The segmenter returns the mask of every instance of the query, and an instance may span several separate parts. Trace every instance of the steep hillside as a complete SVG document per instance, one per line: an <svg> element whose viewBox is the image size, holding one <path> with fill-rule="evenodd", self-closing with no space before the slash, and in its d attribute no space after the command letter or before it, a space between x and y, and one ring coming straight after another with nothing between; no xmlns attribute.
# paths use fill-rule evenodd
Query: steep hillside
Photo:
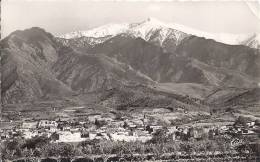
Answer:
<svg viewBox="0 0 260 162"><path fill-rule="evenodd" d="M198 42L205 39L201 38L195 38L194 44L198 44L197 49L193 43L189 43L190 39L184 40L177 46L177 50L170 53L165 51L164 48L159 47L148 42L140 38L136 38L123 34L114 37L90 49L89 52L98 54L102 53L119 61L128 64L134 69L141 72L157 82L162 83L172 82L179 83L198 83L208 85L212 85L241 86L249 87L257 85L257 75L250 75L249 70L253 73L257 73L259 68L257 61L252 59L258 59L257 53L253 50L243 46L239 52L244 59L247 55L252 58L245 58L244 62L247 67L242 67L243 65L239 64L239 57L234 59L233 51L231 51L229 56L229 51L226 52L227 45L221 44L224 47L216 48L213 45L212 50L202 49L199 45L201 43L204 48L211 48L206 45L213 40L204 40L206 42ZM233 60L228 61L227 59L233 59L237 62L227 64ZM220 47L220 43L213 42L217 44L215 45ZM248 64L252 62L252 65ZM220 50L223 49L223 52ZM191 54L194 53L194 56Z"/></svg>
<svg viewBox="0 0 260 162"><path fill-rule="evenodd" d="M33 28L23 31L17 31L13 33L5 39L1 41L2 73L2 89L1 94L3 103L22 102L30 100L35 100L42 97L47 97L48 95L58 97L71 93L70 89L60 81L56 79L55 75L51 72L50 67L57 61L58 57L57 49L58 47L55 43L54 38L52 35L39 28Z"/></svg>
<svg viewBox="0 0 260 162"><path fill-rule="evenodd" d="M103 53L110 57L111 57L121 62L123 62L129 65L134 69L141 72L146 75L153 79L154 81L159 82L172 82L170 81L179 82L185 82L185 80L189 80L188 78L196 77L196 82L200 83L204 80L200 74L200 72L190 66L182 66L189 63L189 61L183 57L178 57L174 54L169 53L165 53L163 49L159 47L147 42L140 38L135 38L123 35L119 35L112 38L99 45L96 46L89 51L90 53L94 53L98 54Z"/></svg>
<svg viewBox="0 0 260 162"><path fill-rule="evenodd" d="M260 73L260 53L257 49L252 49L248 47L240 45L228 45L217 42L213 40L210 40L194 36L183 40L181 44L180 44L175 52L179 55L196 59L207 64L211 66L225 68L229 70L233 70L238 72L243 73L255 78L259 81Z"/></svg>
<svg viewBox="0 0 260 162"><path fill-rule="evenodd" d="M115 87L119 87L123 85L134 84L148 84L154 82L150 78L142 74L135 71L128 65L120 62L104 55L96 55L77 53L74 49L62 54L57 62L53 66L53 70L56 74L58 79L60 80L73 89L71 90L77 91L82 93L95 91L105 89L109 89Z"/></svg>
<svg viewBox="0 0 260 162"><path fill-rule="evenodd" d="M54 98L58 98L73 94L75 92L79 93L93 91L115 87L127 84L147 84L154 82L148 77L139 72L134 71L129 65L125 64L106 56L98 55L89 55L85 53L80 53L81 50L78 50L65 44L60 40L58 40L50 34L39 28L33 28L22 31L17 31L1 41L2 61L2 99L4 103L16 103L54 97ZM86 44L79 44L76 40L75 45L81 45L85 48Z"/></svg>

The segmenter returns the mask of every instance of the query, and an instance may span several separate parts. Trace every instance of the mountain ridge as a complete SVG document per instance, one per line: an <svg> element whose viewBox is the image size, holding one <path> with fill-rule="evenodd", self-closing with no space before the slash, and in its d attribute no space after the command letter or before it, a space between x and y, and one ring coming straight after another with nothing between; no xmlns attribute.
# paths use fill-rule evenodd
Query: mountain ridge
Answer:
<svg viewBox="0 0 260 162"><path fill-rule="evenodd" d="M135 37L140 37L146 40L147 35L151 29L156 30L168 30L170 29L180 33L180 32L184 34L185 35L193 35L201 37L205 37L207 39L213 39L219 42L232 45L241 45L241 44L249 46L253 48L258 48L259 44L259 39L252 39L254 35L260 35L255 33L245 34L239 34L217 33L211 33L205 32L198 30L182 25L174 23L165 23L160 21L155 18L149 18L141 22L135 23L129 23L109 24L101 26L87 30L79 31L68 33L61 35L56 36L67 39L69 39L78 38L83 36L88 37L96 37L94 38L109 36L114 36L119 34L126 33L135 35ZM246 43L246 39L247 40L255 41L257 43L251 44Z"/></svg>

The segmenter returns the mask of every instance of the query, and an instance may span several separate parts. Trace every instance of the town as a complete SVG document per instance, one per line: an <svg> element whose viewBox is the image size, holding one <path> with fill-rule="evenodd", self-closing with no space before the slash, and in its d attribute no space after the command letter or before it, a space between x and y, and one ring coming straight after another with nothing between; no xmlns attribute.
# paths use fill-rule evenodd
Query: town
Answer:
<svg viewBox="0 0 260 162"><path fill-rule="evenodd" d="M239 117L236 122L222 123L208 123L203 125L203 123L177 125L165 125L165 123L161 123L156 120L152 120L148 114L143 114L131 117L107 114L97 114L90 114L86 117L82 119L78 118L73 119L69 118L58 118L55 120L42 119L37 121L32 120L26 120L13 127L4 128L0 129L1 139L3 141L10 139L14 139L19 136L25 139L30 139L39 136L45 136L52 139L52 142L57 143L61 142L74 143L82 142L86 140L105 140L118 141L133 142L135 141L146 142L152 139L154 134L159 131L163 130L170 139L177 141L186 141L190 139L194 139L199 140L206 137L209 139L219 135L229 135L233 137L237 135L248 136L255 136L259 135L260 125L260 120L246 120L242 117ZM236 144L237 140L235 137L232 142L232 146Z"/></svg>
<svg viewBox="0 0 260 162"><path fill-rule="evenodd" d="M130 113L123 111L92 112L80 107L74 107L72 112L72 108L67 109L58 112L54 118L44 118L41 116L37 120L33 115L29 116L19 112L17 116L22 116L22 120L18 117L13 120L8 118L8 113L4 112L2 116L0 133L2 158L7 159L17 160L25 158L64 157L99 157L105 155L112 158L113 157L121 158L123 156L128 156L132 159L136 156L147 159L150 157L160 160L164 157L166 159L173 159L216 158L258 158L259 152L260 121L258 119L241 116L237 116L236 120L232 121L213 121L210 113L206 112L193 112L171 111L163 109L142 110Z"/></svg>

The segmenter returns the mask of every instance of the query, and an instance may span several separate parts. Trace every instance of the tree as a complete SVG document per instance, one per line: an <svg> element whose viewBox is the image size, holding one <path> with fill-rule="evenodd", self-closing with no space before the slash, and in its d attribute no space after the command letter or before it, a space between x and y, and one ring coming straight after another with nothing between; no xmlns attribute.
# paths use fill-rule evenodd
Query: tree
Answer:
<svg viewBox="0 0 260 162"><path fill-rule="evenodd" d="M99 120L95 119L95 123L93 124L95 124L97 128L99 128L107 124L106 121L102 120Z"/></svg>
<svg viewBox="0 0 260 162"><path fill-rule="evenodd" d="M22 151L21 146L23 145L24 141L21 139L13 139L15 140L7 141L6 141L0 144L2 145L1 148L2 159L12 159L17 158L22 156Z"/></svg>
<svg viewBox="0 0 260 162"><path fill-rule="evenodd" d="M47 144L51 141L50 140L47 136L37 136L35 137L34 137L28 140L23 144L22 148L35 149L36 147L40 148L44 146L45 145L49 145Z"/></svg>
<svg viewBox="0 0 260 162"><path fill-rule="evenodd" d="M237 126L241 125L242 126L246 127L247 125L247 119L245 117L241 116L239 116L235 122L234 125Z"/></svg>
<svg viewBox="0 0 260 162"><path fill-rule="evenodd" d="M255 121L255 125L260 126L260 120L258 119L256 120Z"/></svg>
<svg viewBox="0 0 260 162"><path fill-rule="evenodd" d="M187 142L184 142L180 144L180 151L187 153L191 158L192 151L193 153L193 148L191 144Z"/></svg>
<svg viewBox="0 0 260 162"><path fill-rule="evenodd" d="M42 152L40 148L35 148L33 152L33 156L36 157L41 157L42 156Z"/></svg>
<svg viewBox="0 0 260 162"><path fill-rule="evenodd" d="M154 134L151 140L150 141L150 142L155 144L156 143L162 144L166 142L167 142L168 139L166 134L166 130L162 129L158 129Z"/></svg>

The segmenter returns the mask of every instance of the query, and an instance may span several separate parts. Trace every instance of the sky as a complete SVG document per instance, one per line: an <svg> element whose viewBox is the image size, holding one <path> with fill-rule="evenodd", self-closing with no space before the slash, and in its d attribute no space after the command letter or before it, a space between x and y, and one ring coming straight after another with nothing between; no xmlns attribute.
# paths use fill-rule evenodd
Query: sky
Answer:
<svg viewBox="0 0 260 162"><path fill-rule="evenodd" d="M260 33L260 2L227 1L223 2L215 1L199 1L195 2L187 1L183 2L177 1L148 2L135 0L131 1L101 1L67 0L2 0L1 11L1 16L2 36L4 37L16 30L21 30L35 26L43 28L47 31L57 35L79 30L85 30L109 23L124 23L141 22L149 17L153 17L163 22L170 22L184 25L196 29L212 33L230 33L235 34L256 33Z"/></svg>

